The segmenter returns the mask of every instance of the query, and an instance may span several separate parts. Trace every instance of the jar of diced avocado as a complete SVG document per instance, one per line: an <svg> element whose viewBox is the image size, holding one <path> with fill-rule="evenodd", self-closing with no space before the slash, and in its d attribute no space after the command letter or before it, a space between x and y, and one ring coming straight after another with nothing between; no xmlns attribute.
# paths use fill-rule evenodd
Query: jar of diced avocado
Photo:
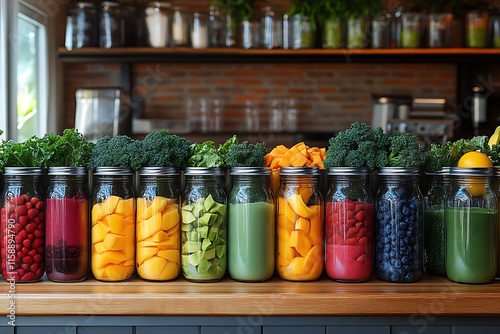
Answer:
<svg viewBox="0 0 500 334"><path fill-rule="evenodd" d="M232 188L229 194L228 215L228 271L231 277L236 280L250 282L258 282L270 279L274 273L275 263L275 221L274 198L270 185L270 169L265 167L231 167Z"/></svg>
<svg viewBox="0 0 500 334"><path fill-rule="evenodd" d="M139 170L140 180L140 192L137 198L136 225L136 266L139 277L146 280L159 281L173 280L179 276L180 272L180 193L178 182L179 171L170 167L144 167Z"/></svg>
<svg viewBox="0 0 500 334"><path fill-rule="evenodd" d="M323 260L323 227L324 207L323 198L319 188L319 169L315 167L283 167L280 172L280 186L277 197L277 255L276 266L278 275L283 279L294 281L312 281L318 279L322 274L324 265Z"/></svg>
<svg viewBox="0 0 500 334"><path fill-rule="evenodd" d="M185 188L182 196L181 215L181 261L182 273L187 280L195 282L213 282L222 279L225 275L227 264L227 197L223 187L224 170L221 168L187 167L185 171Z"/></svg>
<svg viewBox="0 0 500 334"><path fill-rule="evenodd" d="M92 202L91 217L91 267L93 275L97 280L114 282L126 280L131 277L134 272L135 266L135 210L136 204L135 195L132 184L133 172L131 168L109 167L98 167L94 173L95 183Z"/></svg>

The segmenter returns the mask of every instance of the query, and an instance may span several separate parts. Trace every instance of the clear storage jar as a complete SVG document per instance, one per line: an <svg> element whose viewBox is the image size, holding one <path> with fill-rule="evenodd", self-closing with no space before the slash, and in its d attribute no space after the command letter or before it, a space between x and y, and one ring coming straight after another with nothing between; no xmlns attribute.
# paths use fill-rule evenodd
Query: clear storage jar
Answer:
<svg viewBox="0 0 500 334"><path fill-rule="evenodd" d="M447 198L445 211L446 255L446 275L452 281L462 283L473 283L477 284L488 283L494 279L497 273L498 243L498 202L497 197L490 185L490 179L492 175L492 168L468 168L452 167L450 172L451 182L451 188Z"/></svg>
<svg viewBox="0 0 500 334"><path fill-rule="evenodd" d="M99 47L104 48L119 47L124 46L125 38L125 24L122 10L118 2L105 1L101 3L101 7L99 25Z"/></svg>
<svg viewBox="0 0 500 334"><path fill-rule="evenodd" d="M312 281L318 279L323 271L324 234L323 230L324 206L323 197L319 188L319 168L282 167L280 173L281 182L277 197L277 260L276 267L278 275L283 279L294 281Z"/></svg>
<svg viewBox="0 0 500 334"><path fill-rule="evenodd" d="M45 250L45 205L44 192L42 186L43 169L35 167L4 167L4 184L2 196L0 215L0 226L2 233L1 245L2 275L4 279L13 282L34 282L40 280L45 272L44 254Z"/></svg>
<svg viewBox="0 0 500 334"><path fill-rule="evenodd" d="M231 169L232 181L232 187L229 194L228 215L228 272L233 279L241 281L254 282L264 281L270 279L274 273L275 263L275 221L274 198L270 185L270 169L263 167L235 167Z"/></svg>
<svg viewBox="0 0 500 334"><path fill-rule="evenodd" d="M156 1L148 4L145 10L145 19L148 37L149 46L158 48L163 47L168 47L172 45L171 39L172 37L172 22L171 5L167 2L162 2Z"/></svg>
<svg viewBox="0 0 500 334"><path fill-rule="evenodd" d="M348 282L362 282L370 279L373 268L373 238L374 234L373 213L373 197L370 190L369 170L365 168L335 167L328 170L329 185L325 198L325 227L326 253L325 262L326 272L329 278L337 281Z"/></svg>
<svg viewBox="0 0 500 334"><path fill-rule="evenodd" d="M289 25L291 40L291 49L304 49L313 48L315 44L315 31L312 20L308 16L297 14L290 17L289 20Z"/></svg>
<svg viewBox="0 0 500 334"><path fill-rule="evenodd" d="M183 276L188 280L195 282L213 282L224 278L227 266L227 197L224 188L224 170L221 168L187 167L184 174L185 178L185 187L182 198L181 216L182 222L181 231L181 260Z"/></svg>
<svg viewBox="0 0 500 334"><path fill-rule="evenodd" d="M73 39L72 48L94 47L98 45L97 34L98 34L97 27L98 27L97 20L97 11L94 4L91 2L77 2L74 11L72 11L73 15Z"/></svg>
<svg viewBox="0 0 500 334"><path fill-rule="evenodd" d="M89 269L89 196L87 188L87 169L83 167L50 167L48 171L49 181L46 198L46 248L45 257L47 277L52 281L65 282L81 281L87 278Z"/></svg>
<svg viewBox="0 0 500 334"><path fill-rule="evenodd" d="M261 34L260 32L261 40L261 44L262 48L269 49L282 48L283 28L283 15L270 6L267 6L262 9L261 22Z"/></svg>
<svg viewBox="0 0 500 334"><path fill-rule="evenodd" d="M140 190L137 198L136 231L136 266L139 277L143 279L155 281L163 281L172 280L178 277L180 272L180 192L178 183L179 173L175 168L159 167L144 167L139 170L140 180Z"/></svg>
<svg viewBox="0 0 500 334"><path fill-rule="evenodd" d="M419 168L385 167L379 169L379 189L375 202L375 269L379 278L386 281L395 283L414 282L420 279L423 271L423 227L422 223L424 210L424 200L419 188Z"/></svg>
<svg viewBox="0 0 500 334"><path fill-rule="evenodd" d="M135 223L136 201L132 183L134 172L131 168L109 167L98 167L94 173L94 179L95 183L92 201L91 216L91 244L92 248L91 259L91 268L95 279L103 281L122 281L131 277L135 268Z"/></svg>

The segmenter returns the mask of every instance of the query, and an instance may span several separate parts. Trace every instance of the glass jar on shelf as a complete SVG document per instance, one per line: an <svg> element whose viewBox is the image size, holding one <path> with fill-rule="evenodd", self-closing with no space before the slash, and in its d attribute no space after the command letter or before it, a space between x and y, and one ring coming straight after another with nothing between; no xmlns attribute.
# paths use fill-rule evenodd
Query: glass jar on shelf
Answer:
<svg viewBox="0 0 500 334"><path fill-rule="evenodd" d="M310 18L306 16L300 14L296 14L291 16L289 20L289 25L291 40L291 48L296 50L297 49L304 49L313 48L315 44L315 28L314 24Z"/></svg>
<svg viewBox="0 0 500 334"><path fill-rule="evenodd" d="M416 12L403 12L401 15L401 27L400 44L401 48L419 48L421 45L421 39L423 28L423 14Z"/></svg>
<svg viewBox="0 0 500 334"><path fill-rule="evenodd" d="M209 9L208 29L209 43L209 47L214 48L218 48L224 46L224 18L222 14L216 6L210 6Z"/></svg>
<svg viewBox="0 0 500 334"><path fill-rule="evenodd" d="M261 24L260 23L261 29L261 44L262 48L267 49L271 49L282 48L283 28L283 16L280 12L269 6L267 6L262 9Z"/></svg>
<svg viewBox="0 0 500 334"><path fill-rule="evenodd" d="M145 10L145 19L149 46L158 48L171 46L171 32L172 26L171 5L167 2L154 1L148 4Z"/></svg>
<svg viewBox="0 0 500 334"><path fill-rule="evenodd" d="M98 35L97 26L98 28L97 19L97 11L94 4L91 2L77 2L73 13L74 13L73 19L72 21L74 25L72 30L73 32L73 40L72 47L74 48L93 47L98 46L97 33Z"/></svg>
<svg viewBox="0 0 500 334"><path fill-rule="evenodd" d="M489 18L489 14L486 12L475 11L471 11L466 13L465 22L465 46L472 48L482 48L486 47L488 31Z"/></svg>
<svg viewBox="0 0 500 334"><path fill-rule="evenodd" d="M208 17L206 13L200 12L194 12L192 16L191 27L191 46L196 49L207 48L209 44Z"/></svg>
<svg viewBox="0 0 500 334"><path fill-rule="evenodd" d="M110 1L105 1L101 3L101 8L99 16L99 47L103 48L107 48L124 46L125 42L125 24L122 10L118 2Z"/></svg>
<svg viewBox="0 0 500 334"><path fill-rule="evenodd" d="M174 7L172 17L172 40L174 46L188 46L190 42L189 39L190 32L189 30L189 26L191 14L186 8L182 7Z"/></svg>

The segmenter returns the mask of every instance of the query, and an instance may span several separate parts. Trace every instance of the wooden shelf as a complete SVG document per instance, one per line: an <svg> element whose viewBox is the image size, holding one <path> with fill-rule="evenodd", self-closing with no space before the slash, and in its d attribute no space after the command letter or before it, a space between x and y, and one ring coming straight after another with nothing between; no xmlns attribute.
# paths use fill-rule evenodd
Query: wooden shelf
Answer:
<svg viewBox="0 0 500 334"><path fill-rule="evenodd" d="M258 313L270 316L371 316L382 315L389 316L433 313L432 314L463 316L500 316L500 282L482 285L469 285L453 283L445 278L425 276L419 282L404 284L387 283L375 279L362 283L338 283L325 278L315 282L291 282L274 278L268 282L256 283L241 283L227 278L217 283L191 283L182 278L168 282L148 282L135 278L129 281L116 283L102 282L91 279L76 283L54 283L46 280L36 283L15 285L16 316L35 315L79 315L94 314L116 316L142 315L161 316L233 316ZM0 315L7 315L9 299L7 294L8 285L4 283L5 293L0 294Z"/></svg>
<svg viewBox="0 0 500 334"><path fill-rule="evenodd" d="M216 63L278 63L305 62L318 63L337 62L341 63L362 62L425 62L448 63L487 61L497 61L500 54L500 49L490 48L475 49L471 48L454 48L432 49L428 48L410 49L318 49L288 50L276 49L272 50L260 49L218 48L210 49L176 48L157 48L141 47L115 48L107 49L90 47L88 48L74 49L70 51L64 48L59 48L58 52L61 60L65 62L141 62L145 63L152 62L164 62L187 63L193 62Z"/></svg>

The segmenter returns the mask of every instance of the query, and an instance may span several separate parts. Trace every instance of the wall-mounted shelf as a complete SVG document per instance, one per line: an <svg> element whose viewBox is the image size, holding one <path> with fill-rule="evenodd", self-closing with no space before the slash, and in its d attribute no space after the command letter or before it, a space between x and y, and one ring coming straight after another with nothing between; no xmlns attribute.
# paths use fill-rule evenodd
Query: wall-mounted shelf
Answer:
<svg viewBox="0 0 500 334"><path fill-rule="evenodd" d="M215 63L287 63L307 62L311 63L330 62L348 63L353 62L418 62L451 63L485 61L498 61L500 54L500 49L488 48L481 49L461 48L428 49L424 48L414 49L320 49L289 50L275 49L276 50L256 49L223 48L205 49L179 48L154 48L144 47L114 48L108 49L88 47L69 51L63 47L59 49L59 58L65 62L110 62L115 63L122 62L164 62L187 63L192 62Z"/></svg>

